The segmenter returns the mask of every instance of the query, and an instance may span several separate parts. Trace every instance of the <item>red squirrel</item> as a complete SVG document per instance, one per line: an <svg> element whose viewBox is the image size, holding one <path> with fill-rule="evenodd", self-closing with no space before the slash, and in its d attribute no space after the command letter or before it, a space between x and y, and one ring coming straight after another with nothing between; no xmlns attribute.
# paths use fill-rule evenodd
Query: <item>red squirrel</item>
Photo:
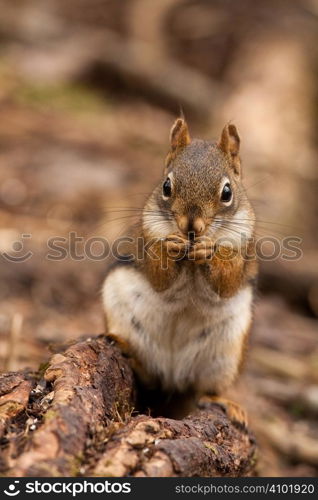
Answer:
<svg viewBox="0 0 318 500"><path fill-rule="evenodd" d="M254 285L257 274L257 264L254 248L254 213L241 181L240 137L234 124L226 124L217 143L191 138L186 121L181 117L175 121L170 134L170 150L166 159L163 178L146 201L136 235L152 245L153 255L146 251L129 257L128 262L120 260L110 269L103 286L103 300L108 332L131 356L137 374L144 384L151 386L159 385L164 391L185 393L189 391L202 401L207 397L222 405L232 419L246 425L246 414L237 404L225 399L221 396L237 377L244 355L244 349L251 325Z"/></svg>

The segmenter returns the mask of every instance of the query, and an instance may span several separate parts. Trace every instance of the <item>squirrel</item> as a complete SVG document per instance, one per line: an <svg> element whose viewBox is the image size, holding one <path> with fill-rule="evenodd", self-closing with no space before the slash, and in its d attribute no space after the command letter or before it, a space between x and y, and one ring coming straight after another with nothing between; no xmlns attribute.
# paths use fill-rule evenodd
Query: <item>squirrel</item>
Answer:
<svg viewBox="0 0 318 500"><path fill-rule="evenodd" d="M144 243L143 249L135 248L128 256L128 250L109 270L103 285L102 295L108 334L132 360L137 377L148 387L160 386L165 393L175 394L192 393L194 401L203 403L207 400L220 404L232 420L246 426L247 418L243 408L221 396L235 380L240 370L251 325L253 300L257 270L254 242L255 216L241 181L240 138L235 124L225 124L219 142L210 142L190 137L188 126L184 118L178 118L173 125L170 134L170 150L166 158L163 177L145 203L134 239Z"/></svg>

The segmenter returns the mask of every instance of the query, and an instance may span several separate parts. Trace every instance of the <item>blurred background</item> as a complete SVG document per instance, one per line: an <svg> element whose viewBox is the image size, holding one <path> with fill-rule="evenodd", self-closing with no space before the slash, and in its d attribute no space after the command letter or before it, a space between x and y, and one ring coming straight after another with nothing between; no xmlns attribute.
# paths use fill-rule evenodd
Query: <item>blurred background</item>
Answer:
<svg viewBox="0 0 318 500"><path fill-rule="evenodd" d="M318 328L317 210L318 34L318 0L239 0L76 0L0 0L0 363L3 370L36 368L51 355L52 345L73 340L84 334L98 334L104 330L100 299L100 287L108 264L104 258L84 258L80 241L77 247L78 258L74 258L75 242L70 242L70 231L86 240L94 236L112 239L124 233L131 220L132 209L140 209L147 194L161 177L171 124L183 108L193 136L216 140L225 122L232 120L241 133L245 185L256 210L259 235L279 239L292 235L302 239L302 258L295 260L278 259L262 262L250 350L244 374L233 392L235 398L246 406L259 446L259 475L316 476L318 469ZM64 238L63 247L73 251L60 261L49 260L47 242L54 236ZM97 257L102 251L98 244L90 250ZM33 254L28 260L18 261L27 251Z"/></svg>

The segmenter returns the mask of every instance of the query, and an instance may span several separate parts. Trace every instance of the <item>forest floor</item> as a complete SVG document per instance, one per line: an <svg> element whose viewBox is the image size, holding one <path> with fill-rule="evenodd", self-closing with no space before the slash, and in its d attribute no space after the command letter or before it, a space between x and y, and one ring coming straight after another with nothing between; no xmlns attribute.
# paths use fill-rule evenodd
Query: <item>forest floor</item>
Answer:
<svg viewBox="0 0 318 500"><path fill-rule="evenodd" d="M2 103L0 125L0 215L1 219L0 238L1 255L0 278L0 363L3 370L18 370L27 366L34 369L49 358L55 346L74 340L84 334L100 334L104 329L100 295L101 284L107 268L107 259L96 257L102 250L98 242L92 244L91 237L102 237L112 241L122 233L141 207L145 197L160 176L166 150L162 145L174 117L168 113L139 101L120 103L102 98L81 88L61 88L57 86L46 90L28 88L11 90ZM255 305L255 318L245 370L233 392L233 397L247 408L251 426L259 444L259 476L316 476L318 471L317 429L315 422L318 412L318 369L317 321L305 311L291 306L283 295L276 293L258 294ZM68 251L57 261L58 251L52 249L52 237L57 237L60 246ZM26 252L31 252L30 258L21 262L16 260ZM77 243L71 242L72 234L83 239ZM95 256L84 255L84 244ZM24 243L22 249L18 247L17 241Z"/></svg>

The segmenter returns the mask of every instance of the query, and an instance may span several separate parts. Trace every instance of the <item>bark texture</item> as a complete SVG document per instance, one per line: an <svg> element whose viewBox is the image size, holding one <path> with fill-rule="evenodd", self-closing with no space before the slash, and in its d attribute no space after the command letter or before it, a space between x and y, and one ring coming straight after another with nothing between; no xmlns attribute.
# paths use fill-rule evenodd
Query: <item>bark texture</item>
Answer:
<svg viewBox="0 0 318 500"><path fill-rule="evenodd" d="M254 474L256 443L248 430L240 429L231 423L221 407L214 403L206 403L182 421L162 417L156 418L134 412L136 388L133 374L128 362L117 348L104 336L75 343L62 353L53 355L48 365L37 373L21 372L4 374L0 378L0 430L1 460L0 465L3 474L10 476L72 476L85 475L108 476L245 476Z"/></svg>

